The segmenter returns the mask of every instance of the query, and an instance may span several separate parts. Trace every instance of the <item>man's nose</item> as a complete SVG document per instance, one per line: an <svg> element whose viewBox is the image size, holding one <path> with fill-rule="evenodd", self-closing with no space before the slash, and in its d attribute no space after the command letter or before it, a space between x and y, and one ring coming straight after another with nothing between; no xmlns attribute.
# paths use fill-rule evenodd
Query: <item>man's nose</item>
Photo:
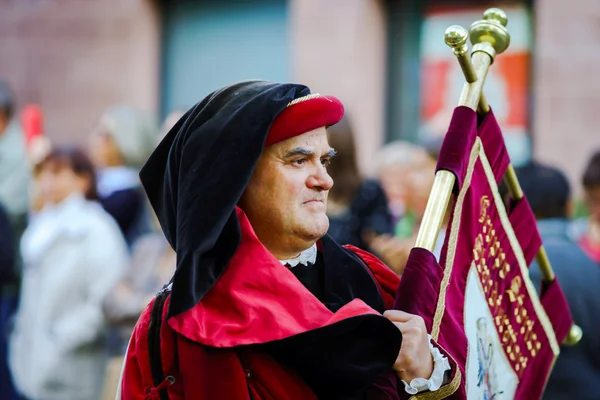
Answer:
<svg viewBox="0 0 600 400"><path fill-rule="evenodd" d="M307 180L307 187L327 191L331 189L334 183L332 177L328 174L325 166L319 165Z"/></svg>

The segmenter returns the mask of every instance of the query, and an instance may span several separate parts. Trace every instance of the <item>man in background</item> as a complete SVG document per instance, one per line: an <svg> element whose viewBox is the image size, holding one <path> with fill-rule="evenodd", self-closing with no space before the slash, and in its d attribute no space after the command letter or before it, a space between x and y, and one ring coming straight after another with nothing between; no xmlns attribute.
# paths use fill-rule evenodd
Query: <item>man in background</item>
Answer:
<svg viewBox="0 0 600 400"><path fill-rule="evenodd" d="M584 226L582 234L578 239L580 245L586 254L600 266L600 151L598 151L589 159L582 178L582 182L585 193L585 204L589 211L589 215L587 219L582 220Z"/></svg>
<svg viewBox="0 0 600 400"><path fill-rule="evenodd" d="M597 317L600 313L600 269L594 263L568 235L569 221L571 210L571 192L569 182L563 173L554 168L538 164L534 162L517 170L518 179L536 217L540 234L550 262L566 297L575 323L583 329L583 337L578 344L572 347L562 346L560 354L548 382L543 398L552 400L559 399L598 399L597 384L600 380L600 321ZM542 279L539 266L533 263L530 269L530 276L539 291Z"/></svg>

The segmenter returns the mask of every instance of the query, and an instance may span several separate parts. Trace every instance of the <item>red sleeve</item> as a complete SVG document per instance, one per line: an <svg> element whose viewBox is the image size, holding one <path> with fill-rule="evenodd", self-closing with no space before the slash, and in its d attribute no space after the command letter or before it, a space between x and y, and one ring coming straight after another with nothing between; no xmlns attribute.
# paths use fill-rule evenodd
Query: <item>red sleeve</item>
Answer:
<svg viewBox="0 0 600 400"><path fill-rule="evenodd" d="M164 300L160 325L160 330L158 338L159 346L155 351L160 351L160 360L163 372L163 381L156 386L153 377L149 349L149 334L153 308L156 298L154 298L142 313L134 329L125 358L125 362L121 384L121 400L139 400L160 399L159 392L163 389L167 390L171 399L178 399L183 398L180 393L182 384L178 370L176 352L176 332L166 323L166 318L170 296ZM174 376L175 380L171 380Z"/></svg>
<svg viewBox="0 0 600 400"><path fill-rule="evenodd" d="M150 318L150 312L154 299L140 317L133 331L125 357L124 368L121 379L121 383L120 400L144 400L146 397L146 388L152 386L147 380L148 376L143 371L142 367L146 362L149 366L147 347L148 349L148 340L147 335ZM143 375L147 376L145 380Z"/></svg>
<svg viewBox="0 0 600 400"><path fill-rule="evenodd" d="M397 274L393 271L374 255L368 252L351 245L344 245L343 247L353 252L362 259L369 268L378 285L387 309L391 309L394 303L396 292L400 283L400 279Z"/></svg>

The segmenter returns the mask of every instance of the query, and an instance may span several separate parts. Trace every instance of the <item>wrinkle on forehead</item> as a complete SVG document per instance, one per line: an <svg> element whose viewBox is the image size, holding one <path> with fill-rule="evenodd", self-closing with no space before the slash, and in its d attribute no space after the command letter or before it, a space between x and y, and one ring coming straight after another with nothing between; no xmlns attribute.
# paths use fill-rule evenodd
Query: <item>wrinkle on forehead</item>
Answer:
<svg viewBox="0 0 600 400"><path fill-rule="evenodd" d="M295 148L304 148L314 150L318 152L328 153L331 149L328 143L326 131L324 127L316 129L294 137L268 147L266 150L274 152L278 157L282 157L291 150Z"/></svg>

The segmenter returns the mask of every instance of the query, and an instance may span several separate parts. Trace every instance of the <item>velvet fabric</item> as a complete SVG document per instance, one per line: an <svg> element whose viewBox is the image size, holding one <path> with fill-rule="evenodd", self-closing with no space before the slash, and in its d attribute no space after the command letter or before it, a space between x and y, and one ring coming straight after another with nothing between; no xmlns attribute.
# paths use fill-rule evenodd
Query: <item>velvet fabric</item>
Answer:
<svg viewBox="0 0 600 400"><path fill-rule="evenodd" d="M158 386L153 383L151 371L148 366L150 361L146 350L149 346L147 333L150 316L149 308L142 314L133 334L125 361L126 365L121 388L121 400L159 400L159 389L166 388L170 400L179 400L183 399L204 400L224 399L233 400L309 400L318 398L348 400L392 400L408 398L407 394L399 395L404 389L402 385L391 371L381 374L363 394L358 397L352 396L344 391L337 393L326 393L319 397L291 368L283 366L267 354L248 348L236 349L217 349L197 344L176 333L169 325L165 324L161 328L164 380ZM162 316L166 317L166 307Z"/></svg>
<svg viewBox="0 0 600 400"><path fill-rule="evenodd" d="M550 343L553 336L559 344L565 336L565 328L571 324L568 307L557 281L548 287L540 302L555 333L547 334L542 325L543 315L538 316L535 304L535 290L528 291L528 271L520 269L518 254L522 252L525 263L529 264L537 252L541 243L534 217L525 199L513 205L506 216L512 227L505 228L502 222L501 202L496 203L497 186L510 162L499 127L491 111L479 124L474 110L459 106L455 111L442 147L437 168L453 172L457 180L454 193L458 194L464 189L463 197L454 204L439 264L429 251L417 248L412 250L398 290L395 308L422 315L429 330L438 327L437 341L456 361L463 377L460 387L451 398L465 399L469 388L478 382L468 383L467 369L469 346L476 345L467 341L467 306L466 291L470 273L473 267L480 282L481 292L488 307L492 329L496 328L505 357L519 380L514 399L533 399L540 398L554 358ZM485 159L478 156L469 170L472 149L479 137L485 151ZM488 178L483 164L487 158L493 176ZM506 390L500 381L497 393ZM517 243L511 243L512 230Z"/></svg>
<svg viewBox="0 0 600 400"><path fill-rule="evenodd" d="M502 132L493 113L493 109L491 109L489 113L480 121L477 134L480 139L485 150L485 153L494 175L496 179L496 183L500 183L508 166L510 163L510 158L507 151Z"/></svg>
<svg viewBox="0 0 600 400"><path fill-rule="evenodd" d="M336 294L322 303L297 280L289 269L284 266L260 243L243 211L237 207L237 215L241 227L242 241L227 268L213 287L195 307L169 319L168 323L179 333L190 340L210 346L224 348L272 342L330 325L356 315L374 315L373 323L384 332L392 325L378 314L384 311L382 302L370 301L371 307L363 301L371 292L379 294L366 269L336 255L336 268L330 268L325 285L341 285L335 290L326 290ZM354 299L348 303L338 300L339 295L345 299ZM353 284L349 281L358 274L357 282ZM326 251L324 257L330 256Z"/></svg>
<svg viewBox="0 0 600 400"><path fill-rule="evenodd" d="M329 276L330 285L352 277L363 280L363 285L346 285L353 293L337 292L342 297L357 296L334 313L317 301L277 260L271 265L263 246L257 241L244 215L238 210L243 235L240 250L215 286L199 304L187 312L169 319L165 308L161 330L161 349L164 377L175 377L175 383L164 383L171 399L189 398L194 399L226 398L231 399L259 399L398 399L406 397L403 387L391 370L400 346L401 335L395 326L360 298L370 298L362 290L372 284L376 293L381 293L380 298L367 300L375 307L388 308L399 279L379 260L365 252L356 253L366 264L356 262L350 255L351 249L343 249L326 237L319 243L326 262L338 261L328 270L338 269L339 276ZM148 354L148 329L151 304L142 315L135 328L127 354L121 393L123 399L140 399L149 394L158 395L159 384L153 383ZM220 291L221 285L228 285L228 293L241 294L248 304L228 300L224 295L213 300L212 293ZM248 260L236 259L241 254L248 254ZM370 282L371 276L378 280Z"/></svg>
<svg viewBox="0 0 600 400"><path fill-rule="evenodd" d="M455 108L447 133L444 138L438 158L438 162L436 168L436 172L440 170L447 170L454 173L456 181L454 190L456 194L461 186L462 187L469 161L469 154L477 135L477 120L473 116L473 111L467 107L460 107Z"/></svg>
<svg viewBox="0 0 600 400"><path fill-rule="evenodd" d="M542 240L537 227L536 219L526 198L512 203L509 216L510 223L517 237L527 264L530 265L542 245Z"/></svg>
<svg viewBox="0 0 600 400"><path fill-rule="evenodd" d="M402 277L394 305L394 309L406 311L406 312L419 315L424 319L428 332L431 332L439 292L443 275L443 270L440 266L432 253L422 248L415 247L411 250L406 265L405 271ZM409 296L402 293L413 293L415 289L419 290L418 295Z"/></svg>
<svg viewBox="0 0 600 400"><path fill-rule="evenodd" d="M326 96L314 95L317 97L310 97L305 100L299 101L290 105L283 110L272 123L265 143L265 147L313 130L322 127L328 127L339 122L344 114L344 108L341 102L336 98L332 96Z"/></svg>

